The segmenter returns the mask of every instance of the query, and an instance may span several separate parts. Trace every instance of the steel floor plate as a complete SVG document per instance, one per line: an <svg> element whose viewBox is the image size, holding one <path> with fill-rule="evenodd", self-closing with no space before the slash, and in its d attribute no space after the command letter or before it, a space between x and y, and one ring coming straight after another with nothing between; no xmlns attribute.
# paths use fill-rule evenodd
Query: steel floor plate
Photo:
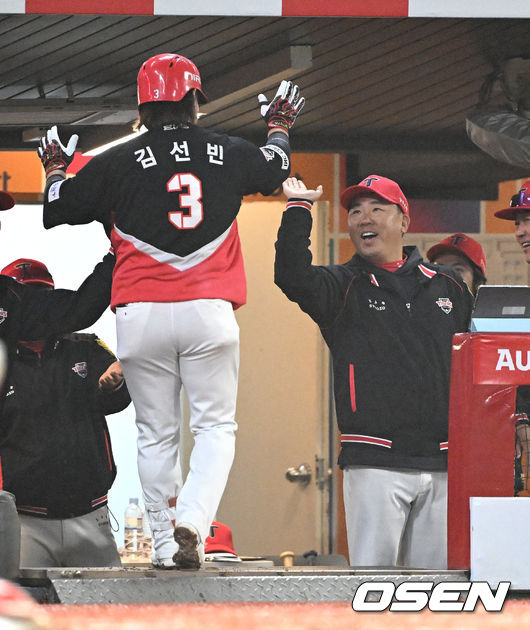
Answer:
<svg viewBox="0 0 530 630"><path fill-rule="evenodd" d="M223 602L351 602L355 590L361 583L369 581L390 581L396 584L411 581L434 582L469 581L468 571L433 571L391 568L299 567L286 568L280 567L261 568L240 566L231 568L208 567L198 571L184 570L158 570L142 567L133 567L110 569L76 568L28 569L22 570L20 583L38 600L47 603L73 604Z"/></svg>

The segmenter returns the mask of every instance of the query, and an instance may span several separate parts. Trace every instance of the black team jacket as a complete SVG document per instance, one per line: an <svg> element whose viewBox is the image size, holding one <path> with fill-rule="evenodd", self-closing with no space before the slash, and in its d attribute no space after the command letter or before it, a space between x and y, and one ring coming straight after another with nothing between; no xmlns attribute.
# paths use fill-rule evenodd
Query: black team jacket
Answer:
<svg viewBox="0 0 530 630"><path fill-rule="evenodd" d="M276 245L275 281L282 291L317 323L332 354L335 404L341 439L340 466L356 465L441 471L447 468L449 389L452 334L467 331L473 297L462 279L449 268L424 262L416 247L405 247L406 263L397 272L389 272L356 255L343 265L314 266L309 248L312 219L307 202L299 203L292 199L283 215Z"/></svg>
<svg viewBox="0 0 530 630"><path fill-rule="evenodd" d="M105 416L122 410L129 404L130 398L125 383L111 392L99 390L98 379L117 358L94 334L75 333L60 338L48 340L41 352L37 352L23 345L19 345L4 388L4 406L0 424L0 466L4 488L15 495L18 511L24 514L60 519L83 515L106 504L108 491L116 475L116 470Z"/></svg>

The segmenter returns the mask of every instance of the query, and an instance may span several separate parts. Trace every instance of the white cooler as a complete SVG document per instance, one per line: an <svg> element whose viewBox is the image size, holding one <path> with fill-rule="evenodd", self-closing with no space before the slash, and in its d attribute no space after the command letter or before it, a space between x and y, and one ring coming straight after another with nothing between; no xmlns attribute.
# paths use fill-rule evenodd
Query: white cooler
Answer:
<svg viewBox="0 0 530 630"><path fill-rule="evenodd" d="M470 497L470 547L471 581L486 581L495 589L500 581L510 581L512 590L530 590L530 498L522 497Z"/></svg>

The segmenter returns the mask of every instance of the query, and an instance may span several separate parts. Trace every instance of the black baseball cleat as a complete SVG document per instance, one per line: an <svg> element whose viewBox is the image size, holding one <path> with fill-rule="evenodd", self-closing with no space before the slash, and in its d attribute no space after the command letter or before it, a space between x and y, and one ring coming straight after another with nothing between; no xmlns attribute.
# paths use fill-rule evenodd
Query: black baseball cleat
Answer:
<svg viewBox="0 0 530 630"><path fill-rule="evenodd" d="M201 567L204 556L203 548L196 530L191 526L184 524L180 524L176 526L174 533L174 538L180 547L173 557L173 561L177 569L193 569L197 570Z"/></svg>

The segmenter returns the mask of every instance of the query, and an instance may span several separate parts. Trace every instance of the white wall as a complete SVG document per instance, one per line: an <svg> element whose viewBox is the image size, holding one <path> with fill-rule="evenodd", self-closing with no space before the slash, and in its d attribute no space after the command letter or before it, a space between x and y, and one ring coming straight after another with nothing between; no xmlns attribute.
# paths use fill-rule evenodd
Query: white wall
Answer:
<svg viewBox="0 0 530 630"><path fill-rule="evenodd" d="M42 226L42 207L38 205L17 205L14 209L0 213L0 269L15 259L23 257L36 259L45 263L54 278L57 288L76 289L108 250L110 243L100 224L93 223L85 226L61 226L46 231ZM118 545L123 545L123 514L130 497L139 497L141 502L141 491L136 466L136 428L134 422L134 408L132 402L127 409L120 413L107 417L118 474L109 496L109 507L118 520L120 529L115 535ZM115 353L116 349L114 314L108 308L98 322L87 330L96 333Z"/></svg>

